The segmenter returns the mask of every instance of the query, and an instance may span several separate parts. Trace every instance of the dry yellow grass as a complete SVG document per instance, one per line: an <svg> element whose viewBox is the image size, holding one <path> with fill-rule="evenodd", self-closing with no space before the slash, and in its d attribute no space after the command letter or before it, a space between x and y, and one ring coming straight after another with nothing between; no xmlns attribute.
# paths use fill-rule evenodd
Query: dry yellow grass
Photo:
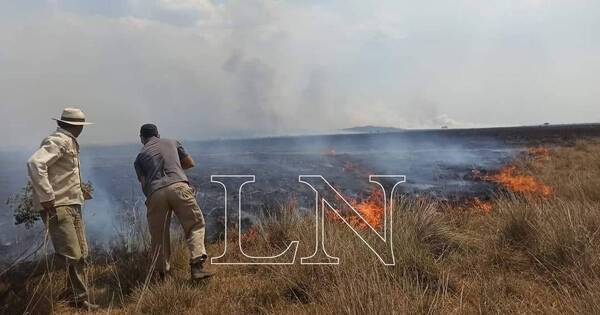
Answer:
<svg viewBox="0 0 600 315"><path fill-rule="evenodd" d="M331 222L327 224L327 248L341 259L340 266L213 266L219 275L205 283L193 284L188 281L187 257L182 242L175 242L174 278L162 283L145 282L150 263L142 249L128 253L117 248L113 254L95 258L89 272L94 300L103 306L102 313L127 314L244 314L262 313L281 314L314 314L467 313L600 313L600 244L598 240L600 225L600 143L589 141L578 143L574 146L551 148L549 158L539 159L523 157L516 165L553 188L555 194L549 198L502 193L492 200L493 210L487 214L480 211L442 211L437 202L400 201L394 219L394 240L397 265L392 267L384 267L362 242L343 225ZM313 242L313 219L294 215L293 207L287 206L274 217L263 220L259 235L245 244L248 252L256 255L277 253L290 240L300 240L299 256L309 253ZM47 274L30 278L20 297L7 298L5 313L22 313L27 308L32 313L77 313L49 296ZM209 245L209 253L215 255L222 251L224 243ZM59 282L55 282L51 291L60 292ZM43 285L34 293L37 283Z"/></svg>

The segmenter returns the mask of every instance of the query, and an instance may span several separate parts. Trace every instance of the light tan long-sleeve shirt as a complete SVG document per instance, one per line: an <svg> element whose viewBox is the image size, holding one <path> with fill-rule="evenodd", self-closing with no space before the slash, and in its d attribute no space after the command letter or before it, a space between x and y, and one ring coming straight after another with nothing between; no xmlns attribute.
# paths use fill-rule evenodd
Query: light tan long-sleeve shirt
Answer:
<svg viewBox="0 0 600 315"><path fill-rule="evenodd" d="M52 134L43 140L40 147L30 158L27 163L30 179L33 187L34 207L38 211L42 209L40 202L55 201L55 206L78 205L83 205L84 199L81 183L79 155L79 145L76 139L67 131L59 127L56 132Z"/></svg>

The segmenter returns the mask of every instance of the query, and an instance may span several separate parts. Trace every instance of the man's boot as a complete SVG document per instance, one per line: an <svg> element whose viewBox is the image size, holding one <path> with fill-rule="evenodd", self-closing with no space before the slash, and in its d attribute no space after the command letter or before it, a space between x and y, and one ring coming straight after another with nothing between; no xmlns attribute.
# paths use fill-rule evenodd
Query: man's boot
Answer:
<svg viewBox="0 0 600 315"><path fill-rule="evenodd" d="M204 268L204 263L208 257L205 255L202 256L197 258L191 261L190 265L191 267L191 276L192 280L199 280L208 278L214 275L214 272L209 271Z"/></svg>

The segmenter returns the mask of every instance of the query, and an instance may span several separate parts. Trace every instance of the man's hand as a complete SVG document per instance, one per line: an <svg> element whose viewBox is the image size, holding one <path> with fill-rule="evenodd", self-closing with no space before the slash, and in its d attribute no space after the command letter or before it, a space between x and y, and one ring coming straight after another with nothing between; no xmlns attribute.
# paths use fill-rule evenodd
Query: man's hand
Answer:
<svg viewBox="0 0 600 315"><path fill-rule="evenodd" d="M41 205L45 211L49 211L54 209L55 200L49 200L51 201L41 202Z"/></svg>
<svg viewBox="0 0 600 315"><path fill-rule="evenodd" d="M186 170L194 167L195 166L195 162L194 161L190 155L186 155L181 161L181 165L184 170Z"/></svg>

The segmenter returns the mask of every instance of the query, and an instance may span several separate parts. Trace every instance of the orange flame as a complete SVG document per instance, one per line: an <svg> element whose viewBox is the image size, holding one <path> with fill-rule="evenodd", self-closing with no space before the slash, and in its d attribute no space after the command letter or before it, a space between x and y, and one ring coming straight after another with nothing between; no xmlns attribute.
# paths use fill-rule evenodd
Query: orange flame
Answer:
<svg viewBox="0 0 600 315"><path fill-rule="evenodd" d="M491 202L487 201L483 201L476 197L472 200L472 206L479 210L480 210L485 213L489 213L492 211L493 207Z"/></svg>
<svg viewBox="0 0 600 315"><path fill-rule="evenodd" d="M505 167L497 174L485 177L484 179L502 184L505 187L515 192L532 195L540 195L544 197L550 197L553 193L552 188L546 185L534 177L529 175L519 174L516 166L511 165Z"/></svg>
<svg viewBox="0 0 600 315"><path fill-rule="evenodd" d="M460 213L464 213L466 212L471 213L486 214L490 214L493 210L493 203L490 201L486 201L482 200L478 197L472 197L474 198L469 198L458 201L439 201L439 207L445 212Z"/></svg>
<svg viewBox="0 0 600 315"><path fill-rule="evenodd" d="M379 190L375 188L368 197L360 201L353 198L345 198L352 207L358 211L364 220L364 221L353 212L348 214L341 213L345 220L350 224L355 227L364 229L370 226L377 229L382 225L384 218L383 193ZM333 212L326 212L326 217L331 220L336 222L340 222L343 220Z"/></svg>

